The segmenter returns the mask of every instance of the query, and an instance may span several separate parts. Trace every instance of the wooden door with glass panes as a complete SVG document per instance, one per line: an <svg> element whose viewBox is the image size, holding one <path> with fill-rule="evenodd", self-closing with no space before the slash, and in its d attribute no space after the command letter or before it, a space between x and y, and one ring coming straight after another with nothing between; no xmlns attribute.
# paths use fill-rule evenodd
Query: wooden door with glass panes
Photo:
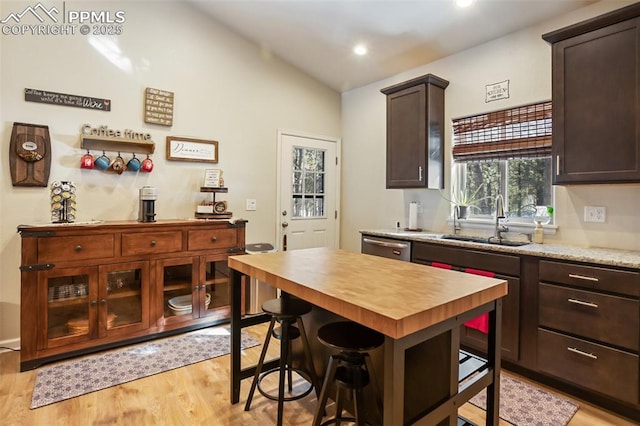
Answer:
<svg viewBox="0 0 640 426"><path fill-rule="evenodd" d="M98 337L98 267L73 267L71 268L54 268L50 270L38 272L38 288L37 295L39 308L33 312L37 319L37 346L39 350L58 347L90 340Z"/></svg>
<svg viewBox="0 0 640 426"><path fill-rule="evenodd" d="M196 288L198 295L198 305L200 317L230 318L230 310L231 298L229 271L226 254L216 254L218 255L202 256L200 259L200 266L199 283Z"/></svg>
<svg viewBox="0 0 640 426"><path fill-rule="evenodd" d="M149 327L149 262L131 262L129 263L115 264L99 266L99 286L98 337L103 337L126 334Z"/></svg>
<svg viewBox="0 0 640 426"><path fill-rule="evenodd" d="M156 262L156 282L159 304L158 308L160 313L161 323L166 324L171 324L184 322L192 320L199 317L199 291L196 291L195 287L198 280L199 262L197 257L182 257L180 258L163 259Z"/></svg>

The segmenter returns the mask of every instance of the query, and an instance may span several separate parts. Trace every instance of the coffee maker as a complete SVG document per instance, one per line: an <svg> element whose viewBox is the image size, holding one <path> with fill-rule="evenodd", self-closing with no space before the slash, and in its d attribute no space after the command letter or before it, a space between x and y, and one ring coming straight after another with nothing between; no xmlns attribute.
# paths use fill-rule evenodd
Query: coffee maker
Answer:
<svg viewBox="0 0 640 426"><path fill-rule="evenodd" d="M149 186L143 186L139 191L139 207L138 222L155 222L155 201L157 198L157 192L156 188Z"/></svg>

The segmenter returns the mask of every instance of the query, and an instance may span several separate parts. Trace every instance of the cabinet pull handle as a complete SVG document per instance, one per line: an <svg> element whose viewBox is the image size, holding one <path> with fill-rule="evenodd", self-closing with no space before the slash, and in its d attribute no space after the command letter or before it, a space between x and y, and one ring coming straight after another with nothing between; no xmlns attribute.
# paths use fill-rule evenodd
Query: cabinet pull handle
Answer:
<svg viewBox="0 0 640 426"><path fill-rule="evenodd" d="M97 305L97 301L96 300L92 300L90 303L91 306L95 306Z"/></svg>
<svg viewBox="0 0 640 426"><path fill-rule="evenodd" d="M568 302L571 303L589 307L597 308L599 307L598 304L594 303L571 298L567 298Z"/></svg>
<svg viewBox="0 0 640 426"><path fill-rule="evenodd" d="M597 360L598 358L595 354L588 352L583 351L576 348L571 347L567 347L567 350L574 353L593 359Z"/></svg>
<svg viewBox="0 0 640 426"><path fill-rule="evenodd" d="M215 236L214 235L211 239L212 242L216 242L217 241L217 237Z"/></svg>
<svg viewBox="0 0 640 426"><path fill-rule="evenodd" d="M152 240L150 243L151 246L154 247L158 244L157 243L156 240Z"/></svg>
<svg viewBox="0 0 640 426"><path fill-rule="evenodd" d="M107 302L106 299L101 299L100 302L101 305L106 305Z"/></svg>
<svg viewBox="0 0 640 426"><path fill-rule="evenodd" d="M195 291L197 292L199 290L199 286L197 284L194 288Z"/></svg>
<svg viewBox="0 0 640 426"><path fill-rule="evenodd" d="M557 156L556 157L556 175L560 175L560 164L561 160L559 155Z"/></svg>
<svg viewBox="0 0 640 426"><path fill-rule="evenodd" d="M584 280L589 281L598 282L599 280L598 278L594 277L587 276L575 274L569 274L569 277L572 278Z"/></svg>
<svg viewBox="0 0 640 426"><path fill-rule="evenodd" d="M419 166L419 181L422 181L423 179L423 167L421 166Z"/></svg>
<svg viewBox="0 0 640 426"><path fill-rule="evenodd" d="M75 248L76 253L77 252L80 252L82 250L82 246L81 245L77 245Z"/></svg>

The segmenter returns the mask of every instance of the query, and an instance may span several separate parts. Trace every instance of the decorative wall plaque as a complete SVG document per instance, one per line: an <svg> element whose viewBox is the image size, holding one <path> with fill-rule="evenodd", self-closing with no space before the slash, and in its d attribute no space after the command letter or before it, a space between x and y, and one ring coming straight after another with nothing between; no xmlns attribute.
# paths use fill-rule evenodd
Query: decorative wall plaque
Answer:
<svg viewBox="0 0 640 426"><path fill-rule="evenodd" d="M49 178L51 159L51 146L48 126L14 122L10 143L9 162L12 181L13 186L47 187Z"/></svg>
<svg viewBox="0 0 640 426"><path fill-rule="evenodd" d="M218 163L218 141L170 136L166 136L166 150L167 160L188 161L201 162Z"/></svg>
<svg viewBox="0 0 640 426"><path fill-rule="evenodd" d="M167 126L172 126L173 122L174 93L158 89L146 88L145 93L145 101L144 122L152 124L157 124Z"/></svg>
<svg viewBox="0 0 640 426"><path fill-rule="evenodd" d="M485 90L486 94L485 103L487 103L498 100L503 99L509 99L509 88L510 80L506 80L501 82L490 84L485 86Z"/></svg>
<svg viewBox="0 0 640 426"><path fill-rule="evenodd" d="M106 111L110 111L111 102L109 99L90 97L85 96L59 93L35 89L25 88L25 101L50 104L57 105L99 110Z"/></svg>

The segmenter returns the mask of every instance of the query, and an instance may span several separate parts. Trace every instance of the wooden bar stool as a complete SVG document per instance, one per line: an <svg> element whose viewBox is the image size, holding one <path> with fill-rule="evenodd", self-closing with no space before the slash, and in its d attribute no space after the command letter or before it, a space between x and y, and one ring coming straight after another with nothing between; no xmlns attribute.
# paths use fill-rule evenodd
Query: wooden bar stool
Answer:
<svg viewBox="0 0 640 426"><path fill-rule="evenodd" d="M313 390L319 395L319 383L315 371L307 338L301 316L311 312L312 306L308 303L296 298L285 296L275 299L269 300L262 305L262 310L272 315L265 342L260 356L245 407L245 411L249 410L256 388L265 397L272 400L278 401L278 411L277 424L282 426L284 402L300 399L306 396ZM263 372L262 370L269 343L272 336L280 340L280 356L279 367ZM306 370L292 367L292 340L301 337L306 363ZM272 395L262 389L261 384L264 378L275 372L279 372L278 395ZM309 382L309 388L298 394L293 395L293 371ZM288 396L285 396L285 375L288 380ZM281 323L279 327L275 327L277 321Z"/></svg>
<svg viewBox="0 0 640 426"><path fill-rule="evenodd" d="M340 352L330 356L326 373L313 421L314 426L324 426L329 424L345 422L354 422L358 425L364 425L366 418L366 408L363 402L363 390L371 382L378 410L382 403L377 383L368 352L383 345L384 341L383 335L357 323L349 321L341 321L322 326L318 331L318 338L321 343ZM321 424L327 401L329 388L335 380L337 386L336 405L336 414L334 418L328 420ZM354 405L354 417L342 417L343 409L342 390L348 391L347 396L353 397Z"/></svg>

